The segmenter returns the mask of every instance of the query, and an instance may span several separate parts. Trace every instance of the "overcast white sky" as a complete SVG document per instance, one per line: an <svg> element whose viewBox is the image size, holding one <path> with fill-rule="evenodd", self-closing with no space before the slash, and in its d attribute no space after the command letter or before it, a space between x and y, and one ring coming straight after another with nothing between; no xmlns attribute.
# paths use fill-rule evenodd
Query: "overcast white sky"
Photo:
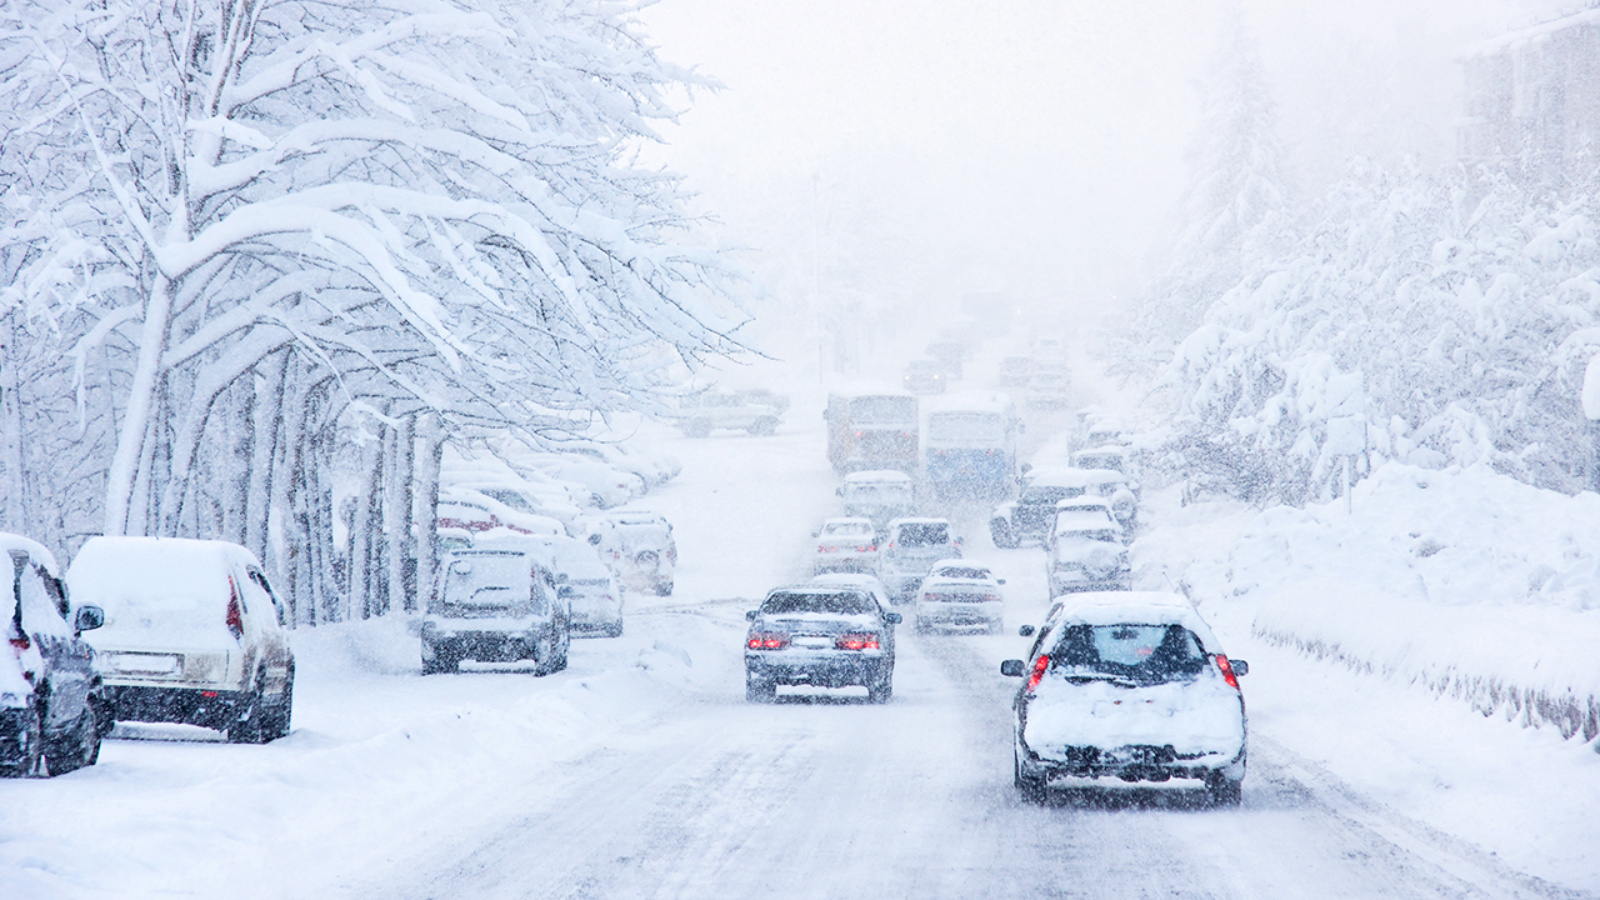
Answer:
<svg viewBox="0 0 1600 900"><path fill-rule="evenodd" d="M1196 80L1212 55L1223 12L1236 5L1260 43L1300 189L1316 191L1358 151L1393 165L1410 154L1426 166L1448 161L1459 104L1455 50L1472 41L1580 5L1582 0L959 0L663 0L642 15L648 34L669 61L694 66L727 86L721 93L700 95L656 155L682 174L721 221L720 237L758 248L752 262L781 307L805 304L810 293L863 295L880 308L913 309L928 302L951 303L964 291L993 289L1097 310L1128 294L1158 265L1186 179L1184 152L1197 116Z"/></svg>

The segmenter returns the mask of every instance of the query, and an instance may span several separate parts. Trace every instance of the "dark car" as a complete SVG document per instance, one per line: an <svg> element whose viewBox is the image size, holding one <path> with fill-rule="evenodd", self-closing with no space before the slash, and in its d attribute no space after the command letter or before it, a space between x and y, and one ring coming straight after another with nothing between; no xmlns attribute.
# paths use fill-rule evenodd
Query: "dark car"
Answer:
<svg viewBox="0 0 1600 900"><path fill-rule="evenodd" d="M515 536L487 538L452 552L441 567L437 596L429 605L421 627L422 674L456 673L462 660L497 662L534 661L536 675L548 674L566 668L571 636L571 599L575 593L571 585L559 585L544 561L550 552L534 538Z"/></svg>
<svg viewBox="0 0 1600 900"><path fill-rule="evenodd" d="M777 685L801 685L833 688L865 686L871 703L886 703L892 695L894 660L894 628L903 618L897 613L885 612L869 590L827 585L806 585L773 589L759 608L746 613L751 624L745 643L747 699L753 702L773 702Z"/></svg>
<svg viewBox="0 0 1600 900"><path fill-rule="evenodd" d="M52 777L96 763L102 739L114 725L97 670L94 649L79 637L82 631L98 628L105 619L100 607L81 606L71 618L67 593L52 555L42 546L24 537L0 533L0 563L10 584L0 591L0 628L5 630L9 646L0 652L0 777L22 777L36 772L42 757Z"/></svg>
<svg viewBox="0 0 1600 900"><path fill-rule="evenodd" d="M1062 500L1084 496L1088 486L1079 472L1070 469L1047 471L1034 470L1027 475L1019 497L1015 500L1000 505L991 513L990 527L992 539L998 548L1014 548L1026 541L1047 542L1055 521L1057 504Z"/></svg>

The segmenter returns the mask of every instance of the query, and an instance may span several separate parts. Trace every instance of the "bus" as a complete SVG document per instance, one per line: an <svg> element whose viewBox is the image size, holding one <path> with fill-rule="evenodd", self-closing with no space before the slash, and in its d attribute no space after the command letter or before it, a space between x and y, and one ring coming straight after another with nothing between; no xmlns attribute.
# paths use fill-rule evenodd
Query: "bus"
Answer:
<svg viewBox="0 0 1600 900"><path fill-rule="evenodd" d="M994 392L977 392L946 396L926 412L923 427L923 476L933 494L942 499L992 499L1008 495L1017 481L1017 436L1023 429L1013 403L1005 394Z"/></svg>
<svg viewBox="0 0 1600 900"><path fill-rule="evenodd" d="M828 429L828 458L834 469L840 473L878 469L894 469L914 475L918 465L918 403L916 397L906 391L872 386L836 390L829 394L827 408L824 413Z"/></svg>

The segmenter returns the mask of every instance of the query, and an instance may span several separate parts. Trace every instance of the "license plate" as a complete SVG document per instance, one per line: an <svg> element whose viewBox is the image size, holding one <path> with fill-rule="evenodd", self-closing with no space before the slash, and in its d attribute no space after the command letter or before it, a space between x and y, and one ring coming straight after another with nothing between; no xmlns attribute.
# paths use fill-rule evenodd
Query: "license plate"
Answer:
<svg viewBox="0 0 1600 900"><path fill-rule="evenodd" d="M830 649L835 645L831 638L815 636L802 636L794 638L793 643L796 647L808 649Z"/></svg>
<svg viewBox="0 0 1600 900"><path fill-rule="evenodd" d="M122 653L114 655L111 666L121 673L147 675L174 675L180 673L180 659L177 655L167 654Z"/></svg>

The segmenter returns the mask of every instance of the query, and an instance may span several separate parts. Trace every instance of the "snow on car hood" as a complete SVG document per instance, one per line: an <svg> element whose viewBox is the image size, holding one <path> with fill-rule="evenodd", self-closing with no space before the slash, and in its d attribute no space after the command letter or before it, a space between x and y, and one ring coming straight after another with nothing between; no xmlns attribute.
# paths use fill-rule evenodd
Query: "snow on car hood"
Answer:
<svg viewBox="0 0 1600 900"><path fill-rule="evenodd" d="M1108 681L1094 680L1077 685L1067 679L1064 670L1052 669L1041 681L1028 705L1024 738L1029 748L1044 757L1059 753L1063 748L1088 746L1109 749L1130 745L1172 746L1178 754L1223 753L1231 759L1244 744L1244 720L1238 693L1228 685L1214 666L1208 665L1195 680L1127 688Z"/></svg>

